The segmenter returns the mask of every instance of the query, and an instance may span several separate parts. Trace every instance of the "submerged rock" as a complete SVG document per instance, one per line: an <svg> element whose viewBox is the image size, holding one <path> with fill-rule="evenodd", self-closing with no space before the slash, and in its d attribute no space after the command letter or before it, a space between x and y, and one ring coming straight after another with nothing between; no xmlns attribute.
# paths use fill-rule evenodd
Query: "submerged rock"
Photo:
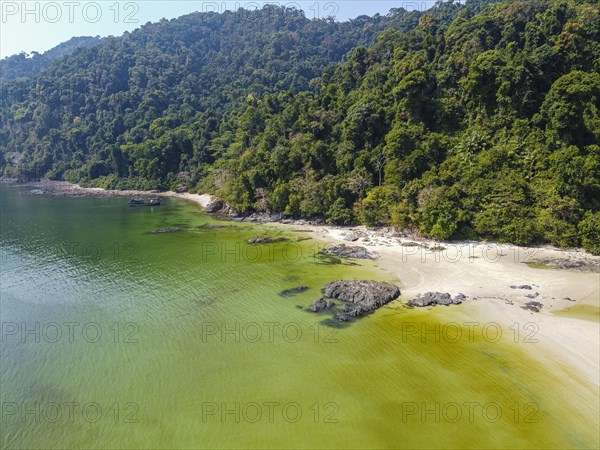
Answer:
<svg viewBox="0 0 600 450"><path fill-rule="evenodd" d="M448 306L452 305L460 304L468 297L461 293L460 293L453 299L449 293L428 292L424 294L420 294L415 298L409 301L409 306L422 307L440 305Z"/></svg>
<svg viewBox="0 0 600 450"><path fill-rule="evenodd" d="M340 244L323 249L319 253L323 255L339 257L340 258L365 259L370 259L374 260L379 258L379 255L375 252L369 252L366 248L358 246L347 246L344 244Z"/></svg>
<svg viewBox="0 0 600 450"><path fill-rule="evenodd" d="M174 233L177 232L182 231L182 229L180 228L167 228L163 229L157 229L152 231L151 233L154 234Z"/></svg>
<svg viewBox="0 0 600 450"><path fill-rule="evenodd" d="M250 244L262 244L280 242L285 241L288 239L282 238L276 238L265 236L261 236L263 237L256 237L248 240L249 245Z"/></svg>
<svg viewBox="0 0 600 450"><path fill-rule="evenodd" d="M520 289L531 290L532 288L532 286L528 285L522 285L516 286L518 285L513 285L509 287L512 289Z"/></svg>
<svg viewBox="0 0 600 450"><path fill-rule="evenodd" d="M285 290L279 293L280 296L286 297L290 296L304 292L310 288L307 286L300 286L295 288Z"/></svg>
<svg viewBox="0 0 600 450"><path fill-rule="evenodd" d="M396 286L390 283L364 280L337 280L323 286L322 291L324 296L313 303L309 308L310 311L317 312L321 310L335 307L335 319L339 321L348 321L354 318L359 317L378 308L400 296L400 289ZM336 299L340 300L339 309L337 304L330 299Z"/></svg>
<svg viewBox="0 0 600 450"><path fill-rule="evenodd" d="M590 257L584 257L576 258L572 257L564 258L553 258L540 258L527 260L526 263L530 265L544 266L550 269L565 270L576 270L584 272L600 272L600 261L598 258Z"/></svg>
<svg viewBox="0 0 600 450"><path fill-rule="evenodd" d="M196 228L207 229L217 229L230 228L234 228L236 227L232 225L214 224L206 224L199 226Z"/></svg>

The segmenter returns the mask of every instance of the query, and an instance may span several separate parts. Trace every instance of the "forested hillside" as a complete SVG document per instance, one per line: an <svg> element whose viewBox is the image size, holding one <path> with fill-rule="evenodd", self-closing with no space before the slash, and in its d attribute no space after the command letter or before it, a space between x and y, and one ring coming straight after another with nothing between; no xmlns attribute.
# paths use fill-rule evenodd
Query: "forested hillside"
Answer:
<svg viewBox="0 0 600 450"><path fill-rule="evenodd" d="M243 211L266 209L304 216L321 216L334 223L390 224L400 228L417 228L425 235L438 238L489 238L521 244L548 242L561 246L583 246L600 253L600 74L600 10L596 1L574 0L529 0L497 3L474 15L465 7L448 27L439 21L434 11L423 16L414 32L404 33L388 29L373 47L356 47L347 62L327 71L314 83L319 93L302 93L291 98L283 94L252 100L244 111L223 126L221 135L210 144L218 161L208 168L201 189L215 192Z"/></svg>
<svg viewBox="0 0 600 450"><path fill-rule="evenodd" d="M139 32L78 53L40 76L33 85L12 85L1 110L3 123L0 144L5 152L4 171L22 176L46 175L91 185L175 188L179 184L223 197L241 212L275 211L297 216L322 217L333 223L360 223L418 229L426 236L438 238L489 238L521 244L547 242L561 246L579 246L600 254L600 9L596 0L525 0L500 2L472 1L465 6L444 3L423 14L397 11L388 17L364 18L345 24L313 22L275 8L279 21L262 23L260 13L213 15L200 25L189 15L174 30L168 22L142 28ZM244 34L243 46L226 49L223 39L213 40L225 29ZM351 47L355 47L339 65L324 67ZM370 46L371 31L386 28ZM242 26L226 26L233 18L244 21Z"/></svg>
<svg viewBox="0 0 600 450"><path fill-rule="evenodd" d="M103 40L98 36L94 37L88 36L82 36L80 37L74 37L43 53L33 52L29 55L23 52L16 55L9 56L0 60L0 82L5 81L10 81L26 77L32 77L37 75L48 68L53 61L71 54L79 48L91 47L98 44Z"/></svg>
<svg viewBox="0 0 600 450"><path fill-rule="evenodd" d="M300 10L267 6L261 10L214 13L194 13L177 19L146 25L119 38L106 38L101 45L79 50L57 61L37 77L3 84L0 108L0 144L8 170L23 178L46 176L53 178L70 177L95 179L112 174L128 185L140 187L168 187L178 172L190 172L188 182L191 186L200 179L197 173L203 164L214 160L209 152L208 142L217 135L223 116L252 96L259 97L272 92L297 92L309 89L309 81L320 75L326 66L338 61L358 43L370 44L381 31L391 26L408 31L418 25L419 14L399 10L389 16L361 17L349 22L337 23L330 20L308 20ZM65 171L79 169L75 175Z"/></svg>

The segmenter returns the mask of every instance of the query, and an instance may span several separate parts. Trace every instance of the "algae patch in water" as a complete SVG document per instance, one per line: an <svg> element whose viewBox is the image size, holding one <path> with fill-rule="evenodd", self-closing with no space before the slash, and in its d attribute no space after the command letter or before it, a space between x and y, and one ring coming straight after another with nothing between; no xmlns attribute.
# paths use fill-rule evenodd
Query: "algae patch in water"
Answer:
<svg viewBox="0 0 600 450"><path fill-rule="evenodd" d="M600 322L600 308L592 305L576 305L565 309L554 311L553 314L557 316L574 318L584 320L595 322Z"/></svg>

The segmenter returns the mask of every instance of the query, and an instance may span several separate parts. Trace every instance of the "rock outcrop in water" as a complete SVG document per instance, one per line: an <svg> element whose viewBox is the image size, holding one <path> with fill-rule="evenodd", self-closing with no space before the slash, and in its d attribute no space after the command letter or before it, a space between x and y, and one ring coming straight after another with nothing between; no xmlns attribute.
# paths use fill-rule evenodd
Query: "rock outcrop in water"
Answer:
<svg viewBox="0 0 600 450"><path fill-rule="evenodd" d="M317 312L326 309L335 308L335 319L339 321L347 321L355 317L359 317L378 308L400 296L400 289L396 286L390 283L364 280L337 280L325 285L322 289L323 297L314 302L309 308L310 311ZM332 299L337 299L341 301L340 308Z"/></svg>
<svg viewBox="0 0 600 450"><path fill-rule="evenodd" d="M409 301L409 306L420 307L433 306L438 305L442 305L446 306L460 304L467 298L463 293L459 294L453 299L449 293L429 292L424 294L420 294L415 298Z"/></svg>
<svg viewBox="0 0 600 450"><path fill-rule="evenodd" d="M157 229L152 231L151 233L154 234L177 233L176 232L182 231L182 229L180 228L167 228L163 229Z"/></svg>
<svg viewBox="0 0 600 450"><path fill-rule="evenodd" d="M263 244L280 242L287 241L286 237L285 239L280 237L276 238L266 236L262 236L260 237L256 237L249 240L248 241L249 244Z"/></svg>
<svg viewBox="0 0 600 450"><path fill-rule="evenodd" d="M358 246L348 246L344 244L340 244L325 248L319 252L320 254L330 256L341 258L364 259L370 259L374 260L379 258L379 254L375 252L369 252L366 248Z"/></svg>

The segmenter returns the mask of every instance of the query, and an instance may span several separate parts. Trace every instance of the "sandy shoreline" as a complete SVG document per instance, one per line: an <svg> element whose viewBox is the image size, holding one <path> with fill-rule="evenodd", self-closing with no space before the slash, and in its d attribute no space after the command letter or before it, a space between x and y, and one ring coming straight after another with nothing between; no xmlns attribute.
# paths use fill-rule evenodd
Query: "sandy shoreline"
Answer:
<svg viewBox="0 0 600 450"><path fill-rule="evenodd" d="M518 341L533 355L556 372L571 377L576 374L582 377L581 387L592 395L599 396L600 383L600 272L588 270L584 271L529 267L525 262L540 259L550 260L581 261L599 265L600 259L582 250L565 250L548 247L525 248L507 244L472 242L438 242L389 237L389 233L359 227L350 229L337 227L308 225L301 228L308 230L313 238L328 243L363 246L380 254L378 266L394 277L402 292L401 300L407 301L422 293L434 291L468 295L468 300L462 305L448 308L458 308L465 321L483 324L498 323L506 336L514 337L516 327L519 331ZM572 308L586 308L586 320L554 314L558 311L568 311ZM521 308L531 300L544 304L543 309L538 313ZM365 236L352 243L347 241L346 235L356 233ZM528 284L532 290L510 288ZM421 308L424 315L433 307ZM526 339L529 335L532 343L528 345ZM533 300L525 295L537 295ZM281 228L289 225L274 224Z"/></svg>
<svg viewBox="0 0 600 450"><path fill-rule="evenodd" d="M68 182L44 180L39 182L31 183L33 194L59 196L82 197L163 197L178 198L188 200L196 203L204 208L211 202L211 195L205 195L186 193L178 193L170 191L151 191L129 190L107 190L100 188L86 188Z"/></svg>
<svg viewBox="0 0 600 450"><path fill-rule="evenodd" d="M557 372L580 379L578 383L592 395L598 396L600 384L600 322L597 317L600 306L600 257L593 256L582 250L568 250L546 247L525 248L512 245L480 242L435 242L427 240L414 240L397 236L390 230L372 230L361 227L348 228L324 225L313 225L302 222L301 228L313 238L324 243L358 245L381 254L377 264L401 287L403 301L413 298L418 294L431 291L448 292L453 295L464 293L469 299L462 305L452 307L464 314L465 321L476 321L482 323L496 322L505 330L512 330L517 323L523 339L533 331L536 342L529 352ZM204 208L211 202L211 196L186 193L131 191L111 191L95 188L84 188L65 182L44 181L33 185L38 194L65 196L156 196L178 198L194 202ZM542 260L583 264L583 270L564 270L553 268L533 268L525 263ZM521 308L525 303L534 300L544 305L539 314ZM568 310L581 309L585 311L584 318L569 317ZM268 223L268 227L297 228L299 224ZM528 284L532 290L510 288ZM556 311L566 311L568 315L556 315ZM422 314L427 314L429 308L423 308ZM533 328L524 328L533 322Z"/></svg>

